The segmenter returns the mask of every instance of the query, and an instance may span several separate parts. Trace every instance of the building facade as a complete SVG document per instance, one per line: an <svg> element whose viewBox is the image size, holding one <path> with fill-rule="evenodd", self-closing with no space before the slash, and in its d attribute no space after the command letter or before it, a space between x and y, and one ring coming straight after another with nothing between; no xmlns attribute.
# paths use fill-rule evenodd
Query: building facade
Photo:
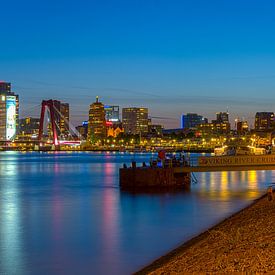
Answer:
<svg viewBox="0 0 275 275"><path fill-rule="evenodd" d="M88 135L88 121L84 121L83 120L82 125L77 126L76 129L78 131L82 138L86 140Z"/></svg>
<svg viewBox="0 0 275 275"><path fill-rule="evenodd" d="M112 122L113 124L120 123L119 112L119 106L117 106L105 105L104 107L105 113L105 117L107 122Z"/></svg>
<svg viewBox="0 0 275 275"><path fill-rule="evenodd" d="M90 106L89 112L88 133L88 140L92 143L103 142L107 135L105 113L104 104L100 102L98 97L96 97L96 102L92 103Z"/></svg>
<svg viewBox="0 0 275 275"><path fill-rule="evenodd" d="M12 92L11 89L11 83L4 82L0 82L0 140L5 141L11 141L15 139L18 131L19 117L19 96Z"/></svg>
<svg viewBox="0 0 275 275"><path fill-rule="evenodd" d="M274 127L274 113L272 112L257 112L255 116L255 130L258 131L263 131L272 130Z"/></svg>
<svg viewBox="0 0 275 275"><path fill-rule="evenodd" d="M70 117L70 112L69 103L60 103L60 111L61 115L60 120L60 129L61 135L65 136L66 138L70 133L69 129Z"/></svg>
<svg viewBox="0 0 275 275"><path fill-rule="evenodd" d="M229 113L227 112L220 112L216 113L216 120L212 120L211 126L209 127L214 129L215 132L223 134L225 133L229 133L231 129L231 126L229 120ZM213 124L213 127L212 126Z"/></svg>
<svg viewBox="0 0 275 275"><path fill-rule="evenodd" d="M229 113L227 112L218 112L220 113L216 113L216 122L219 123L229 123Z"/></svg>
<svg viewBox="0 0 275 275"><path fill-rule="evenodd" d="M27 117L19 120L19 138L25 140L29 140L34 139L38 137L39 131L40 119L38 118Z"/></svg>
<svg viewBox="0 0 275 275"><path fill-rule="evenodd" d="M236 124L236 129L238 134L243 134L249 131L249 126L247 121L237 121Z"/></svg>
<svg viewBox="0 0 275 275"><path fill-rule="evenodd" d="M208 120L202 116L195 113L187 113L185 116L184 113L181 117L181 128L184 129L196 128L200 125L208 122Z"/></svg>
<svg viewBox="0 0 275 275"><path fill-rule="evenodd" d="M135 135L139 134L140 135L147 135L148 131L148 108L129 107L131 108L123 108L122 111L122 119L123 127L125 134L130 134Z"/></svg>

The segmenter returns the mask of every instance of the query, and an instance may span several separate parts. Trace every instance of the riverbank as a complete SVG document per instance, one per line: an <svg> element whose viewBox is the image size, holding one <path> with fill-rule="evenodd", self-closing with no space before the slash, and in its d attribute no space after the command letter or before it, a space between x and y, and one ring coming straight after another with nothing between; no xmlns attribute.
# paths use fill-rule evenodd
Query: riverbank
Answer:
<svg viewBox="0 0 275 275"><path fill-rule="evenodd" d="M269 202L266 195L265 195L246 208L237 213L205 232L187 242L181 246L162 257L135 274L174 274L178 273L182 274L193 273L215 273L222 274L232 272L275 272L275 200ZM273 198L275 196L273 191Z"/></svg>

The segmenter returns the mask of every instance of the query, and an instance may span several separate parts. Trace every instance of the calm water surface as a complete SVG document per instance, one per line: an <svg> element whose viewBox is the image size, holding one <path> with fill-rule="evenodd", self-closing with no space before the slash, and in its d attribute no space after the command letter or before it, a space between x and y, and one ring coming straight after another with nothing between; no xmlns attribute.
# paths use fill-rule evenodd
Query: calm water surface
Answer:
<svg viewBox="0 0 275 275"><path fill-rule="evenodd" d="M193 184L189 192L154 194L133 194L119 191L118 169L124 163L130 163L133 158L138 162L148 161L151 154L87 153L31 153L1 152L0 157L0 274L127 274L136 271L156 258L164 254L186 240L194 236L250 203L264 192L269 184L274 182L275 171L220 172L195 174L199 184Z"/></svg>

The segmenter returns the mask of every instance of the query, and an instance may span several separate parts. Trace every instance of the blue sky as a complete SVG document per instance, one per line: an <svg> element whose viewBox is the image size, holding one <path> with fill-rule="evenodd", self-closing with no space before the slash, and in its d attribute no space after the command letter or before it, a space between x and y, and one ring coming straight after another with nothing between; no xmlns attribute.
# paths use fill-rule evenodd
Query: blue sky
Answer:
<svg viewBox="0 0 275 275"><path fill-rule="evenodd" d="M271 0L191 0L174 1L170 0L132 0L62 1L58 0L36 1L21 0L6 1L0 0L1 7L0 72L0 80L11 81L15 91L20 94L21 116L38 114L40 100L47 98L56 98L70 103L74 124L87 118L89 105L98 94L105 104L117 104L121 106L144 106L149 108L151 115L172 118L158 121L168 127L178 127L181 113L196 112L212 119L217 111L229 110L232 120L236 117L245 118L252 122L255 111L274 111L275 71L275 2Z"/></svg>

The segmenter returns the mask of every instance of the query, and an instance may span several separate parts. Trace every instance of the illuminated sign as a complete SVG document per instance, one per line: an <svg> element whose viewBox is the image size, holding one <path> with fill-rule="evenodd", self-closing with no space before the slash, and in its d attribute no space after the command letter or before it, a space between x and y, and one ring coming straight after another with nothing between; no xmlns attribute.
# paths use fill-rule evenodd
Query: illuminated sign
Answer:
<svg viewBox="0 0 275 275"><path fill-rule="evenodd" d="M199 166L209 167L218 166L236 166L257 165L274 165L275 163L275 155L252 155L248 156L229 156L209 157L199 157Z"/></svg>
<svg viewBox="0 0 275 275"><path fill-rule="evenodd" d="M6 140L11 140L15 138L16 130L16 97L14 96L7 96L6 99Z"/></svg>

